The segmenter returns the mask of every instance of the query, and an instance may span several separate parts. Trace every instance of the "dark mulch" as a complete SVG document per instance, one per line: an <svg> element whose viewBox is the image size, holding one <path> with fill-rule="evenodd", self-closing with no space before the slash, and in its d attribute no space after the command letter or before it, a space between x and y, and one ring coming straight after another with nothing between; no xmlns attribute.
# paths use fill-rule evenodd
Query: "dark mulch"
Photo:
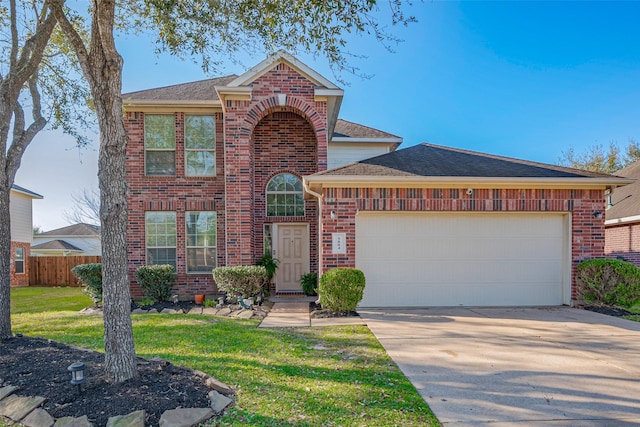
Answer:
<svg viewBox="0 0 640 427"><path fill-rule="evenodd" d="M197 305L192 301L180 301L176 303L172 302L162 301L164 302L156 302L151 305L140 306L137 302L132 301L131 306L131 310L142 308L146 310L155 309L159 312L166 308L170 308L187 312ZM201 307L203 305L198 305Z"/></svg>
<svg viewBox="0 0 640 427"><path fill-rule="evenodd" d="M621 308L610 307L604 306L585 306L584 309L587 310L607 315L616 317L620 317L625 316L632 315L634 314L630 312Z"/></svg>
<svg viewBox="0 0 640 427"><path fill-rule="evenodd" d="M359 315L356 311L340 312L333 312L327 309L323 309L321 305L317 304L314 302L309 302L310 312L310 318L324 318L347 317L359 317Z"/></svg>
<svg viewBox="0 0 640 427"><path fill-rule="evenodd" d="M120 384L107 383L104 373L104 354L72 347L44 339L18 336L0 341L0 385L20 386L19 395L47 397L43 407L55 418L67 416L77 417L85 415L98 427L105 426L110 416L123 415L141 409L146 413L146 425L158 425L160 417L164 411L181 407L208 407L210 403L207 396L209 390L202 379L192 370L176 366L162 360L148 361L139 358L138 366L140 378ZM85 374L87 380L80 395L76 386L70 384L70 374L67 369L70 364L81 360L86 365Z"/></svg>

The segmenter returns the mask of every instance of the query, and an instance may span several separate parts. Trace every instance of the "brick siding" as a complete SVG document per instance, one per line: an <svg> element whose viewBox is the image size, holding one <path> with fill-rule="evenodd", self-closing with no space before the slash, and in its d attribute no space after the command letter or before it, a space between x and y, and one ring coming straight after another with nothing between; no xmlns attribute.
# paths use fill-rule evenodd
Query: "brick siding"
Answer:
<svg viewBox="0 0 640 427"><path fill-rule="evenodd" d="M611 226L607 227L605 231L605 255L608 257L622 259L640 266L640 223L634 223L632 224L626 224Z"/></svg>
<svg viewBox="0 0 640 427"><path fill-rule="evenodd" d="M315 101L315 85L285 64L279 64L252 83L251 101L226 100L223 113L216 113L216 178L185 177L184 160L184 112L175 112L176 134L176 176L144 176L144 112L127 112L125 122L129 142L127 152L127 179L129 186L129 216L128 239L129 267L132 295L141 298L142 293L135 279L135 269L146 264L145 235L145 211L176 211L177 225L177 292L183 296L199 293L211 294L217 291L211 274L187 274L185 255L185 212L195 210L214 210L217 214L217 266L254 264L263 251L263 224L270 222L305 222L310 224L310 244L311 266L317 270L317 201L307 201L304 217L266 218L264 190L269 179L278 173L289 172L299 177L326 169L327 159L327 101Z"/></svg>
<svg viewBox="0 0 640 427"><path fill-rule="evenodd" d="M11 255L10 278L10 287L22 287L29 286L29 267L30 247L30 243L20 242L15 242L11 241ZM15 274L15 252L16 248L24 248L24 258L23 262L24 266L24 274Z"/></svg>
<svg viewBox="0 0 640 427"><path fill-rule="evenodd" d="M566 212L571 213L571 225L572 277L577 264L586 259L604 256L604 218L597 219L593 215L593 211L604 211L604 198L602 190L513 189L475 189L472 196L466 195L464 189L444 188L324 188L322 214L323 228L321 237L322 241L322 272L334 267L355 267L355 234L356 212L361 211L460 212ZM346 233L346 255L336 255L331 253L331 234L334 232ZM336 212L338 220L331 220L330 215L331 210ZM572 278L572 299L575 295L575 283Z"/></svg>

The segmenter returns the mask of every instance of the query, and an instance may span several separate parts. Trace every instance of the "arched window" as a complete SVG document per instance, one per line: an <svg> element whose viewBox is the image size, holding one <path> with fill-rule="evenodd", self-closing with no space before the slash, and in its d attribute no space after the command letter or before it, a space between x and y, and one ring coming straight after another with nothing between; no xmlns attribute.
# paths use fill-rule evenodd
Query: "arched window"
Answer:
<svg viewBox="0 0 640 427"><path fill-rule="evenodd" d="M266 212L267 216L304 216L304 201L302 183L300 179L294 175L287 173L283 173L273 177L266 186Z"/></svg>

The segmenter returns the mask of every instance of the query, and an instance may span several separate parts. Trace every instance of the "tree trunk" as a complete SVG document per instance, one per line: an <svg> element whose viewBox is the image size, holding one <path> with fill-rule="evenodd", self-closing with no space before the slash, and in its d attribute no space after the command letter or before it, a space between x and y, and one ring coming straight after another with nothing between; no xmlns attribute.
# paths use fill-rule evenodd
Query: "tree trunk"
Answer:
<svg viewBox="0 0 640 427"><path fill-rule="evenodd" d="M122 59L118 56L101 67L101 78L96 80L96 87L92 89L100 126L99 183L101 194L101 203L100 214L102 227L103 292L105 363L109 380L116 382L121 382L137 376L137 371L130 308L131 299L128 275L127 244L126 239L128 222L126 172L126 152L127 140L122 112L121 89Z"/></svg>
<svg viewBox="0 0 640 427"><path fill-rule="evenodd" d="M10 306L10 270L11 248L10 225L10 209L9 205L10 185L7 189L4 180L0 180L3 181L0 185L0 219L0 250L0 339L12 337Z"/></svg>

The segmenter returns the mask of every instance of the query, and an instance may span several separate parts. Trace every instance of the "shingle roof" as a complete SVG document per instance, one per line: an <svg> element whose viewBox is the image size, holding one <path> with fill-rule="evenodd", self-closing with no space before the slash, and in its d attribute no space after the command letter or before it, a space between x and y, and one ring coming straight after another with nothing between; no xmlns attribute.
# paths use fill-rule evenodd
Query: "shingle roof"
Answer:
<svg viewBox="0 0 640 427"><path fill-rule="evenodd" d="M417 145L319 173L315 175L389 176L450 177L512 178L610 178L610 175L601 174L563 167L498 156L423 143Z"/></svg>
<svg viewBox="0 0 640 427"><path fill-rule="evenodd" d="M38 236L99 236L101 231L100 226L89 224L83 223L79 223L57 229L52 230L38 234Z"/></svg>
<svg viewBox="0 0 640 427"><path fill-rule="evenodd" d="M373 128L352 122L341 119L338 119L334 130L333 137L344 137L368 139L371 138L396 138L401 139L398 136Z"/></svg>
<svg viewBox="0 0 640 427"><path fill-rule="evenodd" d="M79 248L63 240L53 240L51 241L36 245L31 247L32 250L59 250L74 251L78 251L82 252L82 249Z"/></svg>
<svg viewBox="0 0 640 427"><path fill-rule="evenodd" d="M606 221L617 219L630 217L640 215L640 161L631 164L617 172L616 175L637 179L637 181L624 187L617 188L613 191L611 199L613 206L606 210Z"/></svg>
<svg viewBox="0 0 640 427"><path fill-rule="evenodd" d="M237 78L237 75L226 76L174 85L132 92L123 94L122 96L125 103L130 100L139 101L209 101L220 100L214 87L217 85L225 85Z"/></svg>

